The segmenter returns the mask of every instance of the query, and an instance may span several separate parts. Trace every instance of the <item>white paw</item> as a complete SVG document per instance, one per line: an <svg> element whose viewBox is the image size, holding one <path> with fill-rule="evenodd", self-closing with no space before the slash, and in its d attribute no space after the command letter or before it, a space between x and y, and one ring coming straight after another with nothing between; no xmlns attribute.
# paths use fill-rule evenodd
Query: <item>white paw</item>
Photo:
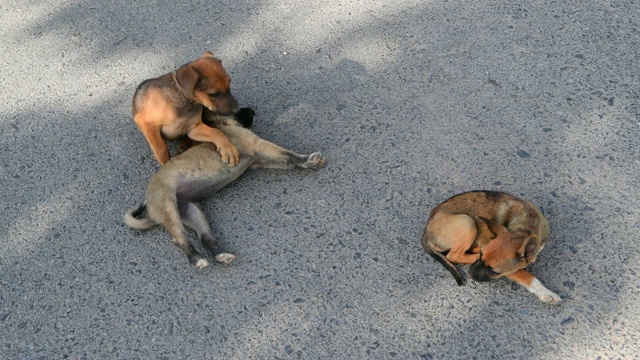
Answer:
<svg viewBox="0 0 640 360"><path fill-rule="evenodd" d="M209 266L209 262L207 260L200 258L202 259L198 259L195 264L196 268L200 269L204 269Z"/></svg>
<svg viewBox="0 0 640 360"><path fill-rule="evenodd" d="M533 293L542 301L548 304L557 304L562 301L560 296L551 291L542 285L539 280L535 279L529 287L529 291Z"/></svg>
<svg viewBox="0 0 640 360"><path fill-rule="evenodd" d="M550 304L554 305L560 303L562 300L559 295L556 294L548 290L545 292L536 294L540 300L548 304Z"/></svg>
<svg viewBox="0 0 640 360"><path fill-rule="evenodd" d="M303 165L304 168L313 169L318 169L322 167L324 165L325 161L324 157L321 153L317 152L310 154L307 160Z"/></svg>
<svg viewBox="0 0 640 360"><path fill-rule="evenodd" d="M235 260L236 258L236 256L232 254L226 253L222 253L217 255L216 255L215 259L219 262L225 264L229 264Z"/></svg>

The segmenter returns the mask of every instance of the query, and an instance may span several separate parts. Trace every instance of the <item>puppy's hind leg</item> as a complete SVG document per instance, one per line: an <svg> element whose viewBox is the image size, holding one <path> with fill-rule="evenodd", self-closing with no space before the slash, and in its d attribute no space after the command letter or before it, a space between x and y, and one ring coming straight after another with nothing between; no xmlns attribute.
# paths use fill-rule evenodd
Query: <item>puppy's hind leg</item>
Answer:
<svg viewBox="0 0 640 360"><path fill-rule="evenodd" d="M173 241L187 257L190 263L197 267L199 269L205 269L209 264L195 249L192 244L188 240L187 235L180 218L180 214L177 207L169 206L165 211L160 221L173 238Z"/></svg>
<svg viewBox="0 0 640 360"><path fill-rule="evenodd" d="M307 155L299 154L281 147L266 140L260 139L255 148L258 158L252 167L267 168L271 168L290 169L296 167L310 169L319 169L324 165L325 161L324 157L321 153L317 152Z"/></svg>
<svg viewBox="0 0 640 360"><path fill-rule="evenodd" d="M205 215L199 207L194 202L189 202L180 206L180 214L182 222L197 233L203 245L212 256L220 263L229 264L235 260L235 255L223 251L222 248L214 236L209 225Z"/></svg>

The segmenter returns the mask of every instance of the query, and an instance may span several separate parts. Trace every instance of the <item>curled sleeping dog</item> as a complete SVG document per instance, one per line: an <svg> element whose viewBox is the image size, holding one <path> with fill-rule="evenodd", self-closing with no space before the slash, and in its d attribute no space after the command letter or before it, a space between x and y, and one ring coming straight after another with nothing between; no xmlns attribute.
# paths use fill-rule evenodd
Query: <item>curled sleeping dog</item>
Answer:
<svg viewBox="0 0 640 360"><path fill-rule="evenodd" d="M422 238L422 244L427 253L447 268L454 277L458 285L462 285L462 279L458 269L452 264L470 264L469 275L474 281L485 282L505 276L526 288L545 303L556 304L561 301L560 297L542 285L538 279L523 268L535 261L539 252L549 239L549 224L539 209L529 202L505 193L489 191L474 191L456 195L441 203L432 210Z"/></svg>
<svg viewBox="0 0 640 360"><path fill-rule="evenodd" d="M188 240L184 225L194 230L197 234L205 249L219 262L228 264L234 260L235 256L224 251L214 236L205 215L196 203L201 200L215 193L239 177L249 168L273 168L288 169L295 168L318 169L324 165L324 156L318 152L307 155L298 154L262 139L246 128L233 117L209 117L207 123L216 126L237 148L240 154L238 163L234 167L230 167L223 161L214 144L202 143L192 147L169 161L152 176L146 192L146 200L141 204L129 210L124 216L125 223L130 227L142 230L150 228L161 223L172 237L175 244L184 252L190 263L202 270L210 263L202 257Z"/></svg>

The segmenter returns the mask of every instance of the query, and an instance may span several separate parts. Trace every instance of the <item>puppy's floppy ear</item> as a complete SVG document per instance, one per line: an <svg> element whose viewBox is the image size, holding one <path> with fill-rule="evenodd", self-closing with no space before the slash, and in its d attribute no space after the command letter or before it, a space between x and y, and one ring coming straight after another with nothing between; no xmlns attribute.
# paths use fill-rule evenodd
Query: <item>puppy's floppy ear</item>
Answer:
<svg viewBox="0 0 640 360"><path fill-rule="evenodd" d="M200 76L193 67L186 65L176 70L176 78L181 91L185 97L189 99L193 99L194 90L200 78Z"/></svg>
<svg viewBox="0 0 640 360"><path fill-rule="evenodd" d="M535 237L531 236L525 240L521 248L517 251L517 255L522 258L528 263L533 263L536 259L538 251L539 253L539 248Z"/></svg>

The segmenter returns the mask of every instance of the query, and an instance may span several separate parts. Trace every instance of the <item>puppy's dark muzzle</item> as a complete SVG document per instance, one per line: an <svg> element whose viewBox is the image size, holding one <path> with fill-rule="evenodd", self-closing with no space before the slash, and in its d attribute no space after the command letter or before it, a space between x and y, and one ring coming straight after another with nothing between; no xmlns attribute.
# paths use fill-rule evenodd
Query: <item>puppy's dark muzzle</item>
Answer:
<svg viewBox="0 0 640 360"><path fill-rule="evenodd" d="M236 113L240 110L237 102L235 98L229 93L220 96L220 97L214 100L216 106L216 110L215 112L221 115L232 115Z"/></svg>
<svg viewBox="0 0 640 360"><path fill-rule="evenodd" d="M474 281L481 282L485 282L493 280L493 272L487 267L485 265L481 259L480 259L473 263L470 267L468 271L469 275Z"/></svg>

